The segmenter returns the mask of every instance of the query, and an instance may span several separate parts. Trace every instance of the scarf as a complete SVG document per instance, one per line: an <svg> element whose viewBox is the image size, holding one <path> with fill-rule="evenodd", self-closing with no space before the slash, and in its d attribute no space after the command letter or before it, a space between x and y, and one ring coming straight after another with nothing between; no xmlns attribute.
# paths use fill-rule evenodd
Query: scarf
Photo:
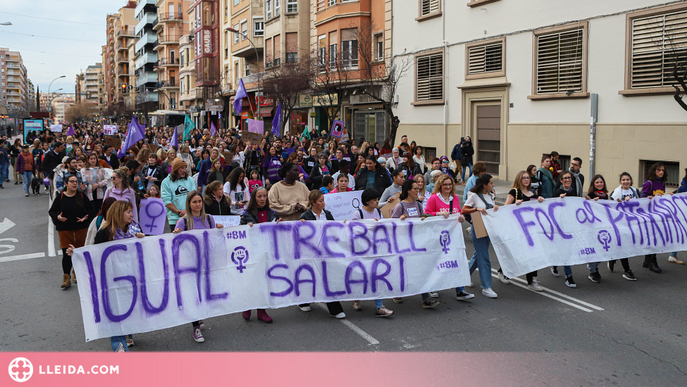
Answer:
<svg viewBox="0 0 687 387"><path fill-rule="evenodd" d="M132 220L132 221L128 228L126 232L125 232L118 228L116 230L116 234L113 240L117 240L130 238L135 237L136 234L141 232L141 230L140 226L136 222Z"/></svg>
<svg viewBox="0 0 687 387"><path fill-rule="evenodd" d="M578 197L584 197L582 183L580 177L580 172L576 173L571 170L569 170L575 180L576 184L575 186L576 188L576 192Z"/></svg>

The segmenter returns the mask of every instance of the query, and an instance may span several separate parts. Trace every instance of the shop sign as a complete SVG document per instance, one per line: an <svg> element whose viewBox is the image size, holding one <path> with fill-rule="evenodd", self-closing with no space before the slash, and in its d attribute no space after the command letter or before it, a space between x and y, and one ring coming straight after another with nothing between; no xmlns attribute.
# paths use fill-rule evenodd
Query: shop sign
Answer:
<svg viewBox="0 0 687 387"><path fill-rule="evenodd" d="M313 105L313 101L312 96L308 95L299 95L299 107L303 108L308 107L312 107Z"/></svg>
<svg viewBox="0 0 687 387"><path fill-rule="evenodd" d="M335 106L339 104L338 99L338 95L337 93L333 93L331 94L325 95L313 96L313 106Z"/></svg>

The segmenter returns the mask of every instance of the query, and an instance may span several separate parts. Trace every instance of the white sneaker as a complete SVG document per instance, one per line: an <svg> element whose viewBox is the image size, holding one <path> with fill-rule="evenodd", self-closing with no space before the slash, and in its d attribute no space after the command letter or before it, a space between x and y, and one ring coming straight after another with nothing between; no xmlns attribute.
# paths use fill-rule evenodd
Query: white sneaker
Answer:
<svg viewBox="0 0 687 387"><path fill-rule="evenodd" d="M490 298L497 298L498 295L490 288L483 288L482 290L482 294L487 297Z"/></svg>
<svg viewBox="0 0 687 387"><path fill-rule="evenodd" d="M545 290L539 285L539 283L535 280L533 280L532 284L529 284L528 287L529 289L537 292L541 292Z"/></svg>
<svg viewBox="0 0 687 387"><path fill-rule="evenodd" d="M338 313L340 314L332 315L332 316L338 319L344 319L346 316L347 315L343 312Z"/></svg>
<svg viewBox="0 0 687 387"><path fill-rule="evenodd" d="M306 305L302 306L300 305L298 306L301 311L306 312L310 312L311 310L311 309L310 305Z"/></svg>
<svg viewBox="0 0 687 387"><path fill-rule="evenodd" d="M469 227L464 231L467 233L468 237L471 237L471 231L472 227L471 226Z"/></svg>
<svg viewBox="0 0 687 387"><path fill-rule="evenodd" d="M438 292L430 292L429 294L431 298L439 298L439 296Z"/></svg>
<svg viewBox="0 0 687 387"><path fill-rule="evenodd" d="M120 341L118 348L116 352L126 352L126 350L123 344Z"/></svg>
<svg viewBox="0 0 687 387"><path fill-rule="evenodd" d="M505 276L502 272L498 272L497 274L500 281L504 284L509 284L511 283L510 278Z"/></svg>

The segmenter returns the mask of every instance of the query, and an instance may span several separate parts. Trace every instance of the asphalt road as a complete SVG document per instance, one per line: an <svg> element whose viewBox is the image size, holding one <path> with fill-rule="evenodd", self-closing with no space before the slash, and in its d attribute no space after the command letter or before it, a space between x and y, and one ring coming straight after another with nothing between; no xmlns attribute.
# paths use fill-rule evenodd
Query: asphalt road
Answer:
<svg viewBox="0 0 687 387"><path fill-rule="evenodd" d="M133 351L250 351L450 352L458 356L453 370L442 369L436 372L477 372L486 382L499 380L501 385L594 386L687 386L687 309L685 305L687 267L667 263L667 255L659 255L659 263L665 272L657 275L641 267L643 257L630 258L638 282L625 281L619 272L611 273L602 265L602 282L596 285L587 280L588 269L580 265L572 268L579 288L571 290L565 286L563 277L554 278L548 270L539 271L540 282L548 291L536 293L515 284L505 285L494 279L493 289L500 295L495 301L479 294L479 273L473 273L475 299L467 302L456 302L453 289L440 292L441 305L433 310L422 310L419 296L405 298L401 305L386 299L385 305L396 313L389 319L374 318L374 302L364 302L362 311L355 313L348 302L344 303L347 320L335 320L319 307L307 314L293 307L269 311L275 323L267 325L253 318L247 323L237 314L205 320L205 344L194 343L190 325L136 335ZM47 210L48 195L24 197L21 185L6 184L0 193L0 244L0 350L17 352L38 351L110 351L108 340L85 342L77 288L61 291L61 255L55 234L50 238ZM498 269L498 261L492 251L492 265ZM469 257L473 250L471 242L466 238ZM341 370L346 375L354 370Z"/></svg>

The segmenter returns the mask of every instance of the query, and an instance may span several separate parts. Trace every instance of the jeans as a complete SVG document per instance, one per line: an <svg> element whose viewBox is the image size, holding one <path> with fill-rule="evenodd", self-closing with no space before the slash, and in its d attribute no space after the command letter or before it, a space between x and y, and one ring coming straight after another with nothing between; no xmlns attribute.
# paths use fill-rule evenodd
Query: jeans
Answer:
<svg viewBox="0 0 687 387"><path fill-rule="evenodd" d="M599 262L591 262L587 264L587 268L589 269L590 273L598 272L598 265L601 263Z"/></svg>
<svg viewBox="0 0 687 387"><path fill-rule="evenodd" d="M375 307L378 309L382 307L383 307L383 301L381 299L377 299L376 301L375 299Z"/></svg>
<svg viewBox="0 0 687 387"><path fill-rule="evenodd" d="M22 178L22 182L25 193L28 195L31 182L33 175L31 171L25 171L25 172L21 174Z"/></svg>
<svg viewBox="0 0 687 387"><path fill-rule="evenodd" d="M2 185L8 177L9 165L10 164L1 164L0 167L0 185Z"/></svg>
<svg viewBox="0 0 687 387"><path fill-rule="evenodd" d="M472 163L467 163L469 164L462 164L462 168L461 166L462 172L462 180L465 181L465 172L466 168L469 168L469 173L468 178L472 176L472 171L473 171L472 167Z"/></svg>
<svg viewBox="0 0 687 387"><path fill-rule="evenodd" d="M120 344L121 343L126 352L129 352L126 341L126 336L114 336L112 337L111 338L111 342L112 348L114 352L117 352L118 348Z"/></svg>
<svg viewBox="0 0 687 387"><path fill-rule="evenodd" d="M564 266L564 273L566 278L571 277L572 275L572 271L570 266Z"/></svg>
<svg viewBox="0 0 687 387"><path fill-rule="evenodd" d="M469 262L470 275L479 267L479 275L482 289L492 288L492 280L491 265L488 250L490 243L490 237L476 238L474 227L471 230L471 238L475 248L475 252Z"/></svg>

